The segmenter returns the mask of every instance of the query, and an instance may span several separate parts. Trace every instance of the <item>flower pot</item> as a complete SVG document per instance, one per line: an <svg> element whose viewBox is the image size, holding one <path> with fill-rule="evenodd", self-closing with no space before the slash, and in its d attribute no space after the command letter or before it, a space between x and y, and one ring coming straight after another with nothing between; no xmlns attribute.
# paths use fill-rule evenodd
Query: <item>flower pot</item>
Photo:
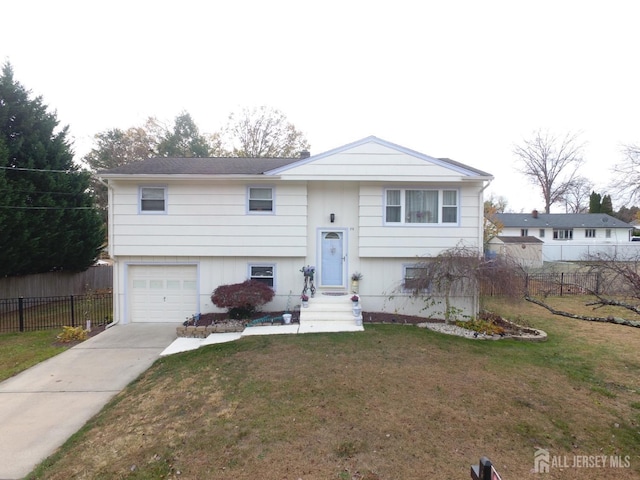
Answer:
<svg viewBox="0 0 640 480"><path fill-rule="evenodd" d="M353 306L353 315L356 317L361 317L362 307L356 304L356 305Z"/></svg>
<svg viewBox="0 0 640 480"><path fill-rule="evenodd" d="M302 307L304 308L308 308L309 306L309 302L307 301L302 301Z"/></svg>
<svg viewBox="0 0 640 480"><path fill-rule="evenodd" d="M358 293L359 285L359 281L357 280L352 280L351 285L352 294L353 293Z"/></svg>
<svg viewBox="0 0 640 480"><path fill-rule="evenodd" d="M283 313L283 319L285 324L290 324L291 322L292 316L293 315L289 313L285 313L284 315Z"/></svg>

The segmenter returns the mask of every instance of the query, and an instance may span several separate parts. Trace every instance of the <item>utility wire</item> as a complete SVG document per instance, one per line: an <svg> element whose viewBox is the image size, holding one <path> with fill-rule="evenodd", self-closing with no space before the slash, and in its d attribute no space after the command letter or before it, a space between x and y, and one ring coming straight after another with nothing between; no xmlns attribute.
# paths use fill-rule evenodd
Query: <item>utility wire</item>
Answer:
<svg viewBox="0 0 640 480"><path fill-rule="evenodd" d="M73 171L75 170L66 170L44 169L37 169L18 167L9 167L1 166L0 169L4 170L13 171L25 171L36 172L59 173L67 173L65 174L74 173L90 173L92 172L80 170Z"/></svg>

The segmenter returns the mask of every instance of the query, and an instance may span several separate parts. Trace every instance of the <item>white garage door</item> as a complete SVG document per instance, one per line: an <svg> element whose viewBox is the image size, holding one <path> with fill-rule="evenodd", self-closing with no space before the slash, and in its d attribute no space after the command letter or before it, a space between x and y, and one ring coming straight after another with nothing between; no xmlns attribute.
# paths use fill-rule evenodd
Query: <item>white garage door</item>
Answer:
<svg viewBox="0 0 640 480"><path fill-rule="evenodd" d="M132 265L128 267L129 317L129 322L184 322L186 318L197 312L197 271L196 266L188 265L153 266L145 265Z"/></svg>

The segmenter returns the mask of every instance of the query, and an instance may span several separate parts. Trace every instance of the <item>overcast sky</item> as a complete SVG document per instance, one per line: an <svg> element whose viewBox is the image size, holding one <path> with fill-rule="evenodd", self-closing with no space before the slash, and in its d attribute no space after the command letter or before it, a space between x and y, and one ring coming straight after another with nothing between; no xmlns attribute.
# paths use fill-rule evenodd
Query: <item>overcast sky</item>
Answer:
<svg viewBox="0 0 640 480"><path fill-rule="evenodd" d="M245 0L117 1L23 0L4 4L0 32L0 60L12 62L15 78L57 112L61 124L68 124L78 157L89 151L93 134L112 128L140 125L149 115L170 122L183 110L188 111L205 134L221 128L230 112L246 107L265 105L280 109L308 137L313 155L373 135L435 157L449 157L495 175L488 193L506 197L511 211L528 211L545 207L540 195L514 168L513 146L542 128L556 134L581 133L587 165L582 172L605 194L611 165L621 160L621 144L640 143L640 65L638 61L640 2L634 0L438 1L321 1Z"/></svg>

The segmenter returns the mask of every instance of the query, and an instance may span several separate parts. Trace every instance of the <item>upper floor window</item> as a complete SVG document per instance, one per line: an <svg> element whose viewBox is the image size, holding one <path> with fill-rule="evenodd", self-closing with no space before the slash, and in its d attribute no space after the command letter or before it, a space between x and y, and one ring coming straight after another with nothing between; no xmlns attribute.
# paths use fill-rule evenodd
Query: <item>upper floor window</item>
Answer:
<svg viewBox="0 0 640 480"><path fill-rule="evenodd" d="M596 230L594 229L586 229L585 232L585 237L588 238L595 238L596 236Z"/></svg>
<svg viewBox="0 0 640 480"><path fill-rule="evenodd" d="M273 288L274 286L274 275L275 265L254 264L249 266L250 279L259 281Z"/></svg>
<svg viewBox="0 0 640 480"><path fill-rule="evenodd" d="M271 213L274 211L273 196L273 188L269 187L248 187L248 211L254 213Z"/></svg>
<svg viewBox="0 0 640 480"><path fill-rule="evenodd" d="M148 186L139 188L139 211L145 213L165 213L167 204L166 198L167 188L162 186Z"/></svg>
<svg viewBox="0 0 640 480"><path fill-rule="evenodd" d="M540 229L539 232L539 236L540 238L544 238L545 236L545 229Z"/></svg>
<svg viewBox="0 0 640 480"><path fill-rule="evenodd" d="M573 238L573 229L554 229L553 232L553 238L557 240L572 240Z"/></svg>
<svg viewBox="0 0 640 480"><path fill-rule="evenodd" d="M458 190L399 189L387 189L385 199L385 223L412 224L454 224L458 222Z"/></svg>
<svg viewBox="0 0 640 480"><path fill-rule="evenodd" d="M521 229L521 235L519 236L524 237L528 236L528 229Z"/></svg>

